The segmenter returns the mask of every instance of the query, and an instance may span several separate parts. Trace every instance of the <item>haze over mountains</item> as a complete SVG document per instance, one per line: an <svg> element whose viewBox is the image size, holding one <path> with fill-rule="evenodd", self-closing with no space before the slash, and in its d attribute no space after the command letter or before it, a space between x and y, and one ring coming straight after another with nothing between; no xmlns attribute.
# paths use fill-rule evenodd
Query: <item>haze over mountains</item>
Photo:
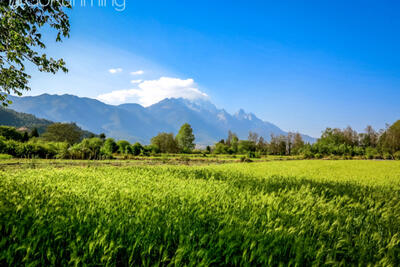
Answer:
<svg viewBox="0 0 400 267"><path fill-rule="evenodd" d="M181 125L187 122L192 125L196 139L197 145L210 145L221 139L226 137L229 130L237 134L240 139L247 139L249 130L255 132L269 141L271 134L277 135L288 134L273 124L261 120L253 114L242 110L232 115L221 109L217 109L215 105L206 100L196 100L192 101L181 98L171 98L163 100L146 108L138 104L123 104L118 106L108 105L95 99L78 97L71 95L54 95L44 94L39 96L21 97L10 96L13 103L8 107L14 110L31 114L43 119L59 122L74 122L84 129L96 133L104 133L109 137L127 140L131 142L138 141L145 144L149 143L151 138L161 132L170 132L177 133ZM314 142L314 138L303 135L305 142Z"/></svg>

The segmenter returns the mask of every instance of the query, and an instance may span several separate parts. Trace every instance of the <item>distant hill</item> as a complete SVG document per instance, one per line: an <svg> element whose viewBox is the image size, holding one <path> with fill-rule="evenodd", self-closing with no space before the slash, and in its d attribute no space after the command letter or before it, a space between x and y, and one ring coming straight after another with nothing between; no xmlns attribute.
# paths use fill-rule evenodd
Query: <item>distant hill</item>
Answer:
<svg viewBox="0 0 400 267"><path fill-rule="evenodd" d="M208 145L226 137L229 130L237 134L242 139L247 139L249 131L256 132L268 141L271 135L288 134L275 125L257 118L253 113L246 113L243 109L232 115L222 109L219 109L209 101L203 100L190 101L182 98L175 98L165 99L147 108L137 104L125 104L117 106L109 105L94 99L77 97L72 95L54 95L44 94L39 96L23 97L10 97L13 103L10 108L22 112L30 113L38 117L60 122L76 122L78 126L96 133L104 133L108 136L133 142L137 141L147 144L153 136L160 132L171 132L176 134L182 124L187 122L192 125L196 139L196 143L200 145ZM313 142L316 140L309 136L303 135L305 142Z"/></svg>
<svg viewBox="0 0 400 267"><path fill-rule="evenodd" d="M0 125L11 126L17 128L26 128L31 131L33 128L37 128L40 134L44 133L49 125L54 124L54 122L49 120L38 118L34 115L21 112L18 112L8 108L0 107ZM87 130L81 129L82 133L82 138L85 138L96 135L95 134Z"/></svg>
<svg viewBox="0 0 400 267"><path fill-rule="evenodd" d="M24 127L29 128L27 129L32 130L34 128L38 129L39 133L43 133L47 127L49 125L53 123L54 122L44 119L40 119L33 115L25 113L17 112L8 108L0 107L0 125L12 126L17 128Z"/></svg>

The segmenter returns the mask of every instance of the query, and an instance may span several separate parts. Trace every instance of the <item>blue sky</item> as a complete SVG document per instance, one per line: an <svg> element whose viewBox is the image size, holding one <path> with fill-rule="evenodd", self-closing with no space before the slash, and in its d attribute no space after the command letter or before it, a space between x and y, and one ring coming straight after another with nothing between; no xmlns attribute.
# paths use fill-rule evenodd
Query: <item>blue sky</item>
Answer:
<svg viewBox="0 0 400 267"><path fill-rule="evenodd" d="M92 8L87 0L86 7L80 6L81 1L76 1L76 7L70 12L71 24L71 37L60 44L49 40L48 55L65 58L70 73L53 75L33 72L30 96L44 93L61 94L65 93L101 99L109 103L136 102L147 105L165 96L201 97L205 95L219 107L233 113L241 108L277 125L285 130L297 131L317 137L325 127L345 127L349 124L361 132L368 123L379 129L400 118L400 15L400 4L396 1L200 1L126 1L124 11L116 11L122 7L112 6L112 0L102 0L107 2L107 7L100 7L97 0ZM55 38L50 30L45 38ZM132 75L140 69L144 73ZM124 0L113 0L122 5Z"/></svg>

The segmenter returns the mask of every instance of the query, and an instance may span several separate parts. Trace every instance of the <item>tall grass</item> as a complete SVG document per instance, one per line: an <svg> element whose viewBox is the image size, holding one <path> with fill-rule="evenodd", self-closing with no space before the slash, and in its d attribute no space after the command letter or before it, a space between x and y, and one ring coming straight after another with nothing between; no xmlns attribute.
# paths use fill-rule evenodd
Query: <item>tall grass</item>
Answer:
<svg viewBox="0 0 400 267"><path fill-rule="evenodd" d="M7 154L0 154L0 160L7 160L12 159L12 156Z"/></svg>
<svg viewBox="0 0 400 267"><path fill-rule="evenodd" d="M200 167L172 166L140 167L103 167L19 170L12 172L0 172L0 265L16 266L21 265L116 265L120 266L137 265L298 265L367 265L400 266L400 192L399 179L400 165L393 161L380 166L378 162L342 162L304 161L299 162L274 162ZM347 169L349 173L341 175Z"/></svg>

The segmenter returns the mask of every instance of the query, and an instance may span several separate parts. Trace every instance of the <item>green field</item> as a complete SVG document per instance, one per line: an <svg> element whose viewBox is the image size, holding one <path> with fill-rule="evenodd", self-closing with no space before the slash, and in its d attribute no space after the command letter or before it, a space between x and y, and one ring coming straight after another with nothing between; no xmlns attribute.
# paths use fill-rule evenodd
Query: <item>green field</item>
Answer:
<svg viewBox="0 0 400 267"><path fill-rule="evenodd" d="M43 266L52 265L116 265L120 266L147 265L281 265L302 266L313 265L342 266L357 265L400 266L400 161L298 161L292 160L251 163L236 163L202 166L72 166L32 168L9 167L0 172L0 265L18 266L23 265Z"/></svg>

